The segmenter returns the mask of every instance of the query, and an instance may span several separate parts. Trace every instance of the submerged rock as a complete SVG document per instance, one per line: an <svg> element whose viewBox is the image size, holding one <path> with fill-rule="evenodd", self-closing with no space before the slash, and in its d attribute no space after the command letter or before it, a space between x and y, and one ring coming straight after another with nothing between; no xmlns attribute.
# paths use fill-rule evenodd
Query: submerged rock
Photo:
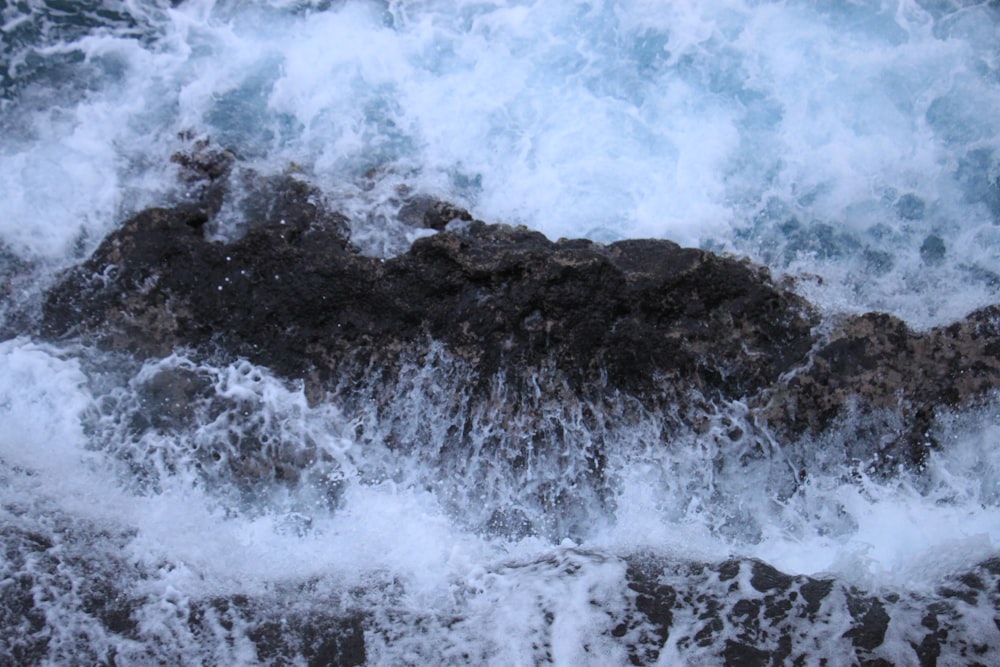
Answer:
<svg viewBox="0 0 1000 667"><path fill-rule="evenodd" d="M386 573L371 573L365 586L339 588L336 583L314 580L279 582L257 592L193 592L184 586L186 568L133 558L132 533L111 531L106 525L52 511L40 522L20 508L10 507L0 528L0 577L0 661L4 664L258 664L262 665L491 664L501 655L518 655L530 664L549 664L572 651L605 664L830 665L948 664L993 665L1000 661L1000 631L994 619L1000 610L1000 560L992 558L948 577L929 591L863 590L847 581L788 574L748 557L706 562L645 552L614 554L558 546L534 559L490 564L483 576L458 577L449 584L452 594L436 606L414 604L408 582ZM518 611L516 618L496 617L497 600ZM490 631L507 623L525 634L490 636Z"/></svg>
<svg viewBox="0 0 1000 667"><path fill-rule="evenodd" d="M787 575L762 562L750 559L732 559L716 564L677 563L661 557L628 556L628 586L634 593L634 612L627 621L631 626L651 625L650 642L639 641L631 650L632 664L652 664L667 657L670 664L767 665L836 664L887 665L912 664L993 664L1000 656L1000 631L992 620L1000 604L995 586L1000 570L996 559L988 560L966 572L948 578L931 594L863 591L834 579Z"/></svg>
<svg viewBox="0 0 1000 667"><path fill-rule="evenodd" d="M339 503L340 466L354 463L311 439L311 418L327 436L331 429L305 400L331 394L346 414L343 439L372 450L412 448L432 472L445 511L460 507L468 528L501 539L584 535L598 507L614 509L614 481L605 478L606 458L629 448L694 445L719 452L698 460L720 476L736 477L775 451L770 442L813 437L846 424L873 430L868 450L844 450L843 458L867 458L887 473L900 462L919 464L931 446L936 409L969 407L1000 385L1000 307L985 308L950 326L915 333L890 315L873 313L825 322L809 304L748 262L653 239L600 244L585 240L552 240L524 228L486 224L450 204L415 196L399 210L405 223L437 229L396 258L363 257L350 242L347 219L326 205L319 191L290 175L264 178L244 172L235 197L230 155L224 155L180 159L188 190L180 204L140 212L107 238L87 261L66 273L48 295L37 332L47 340L77 339L149 361L95 427L110 429L140 487L155 487L157 476L134 451L157 455L166 471L191 459L206 490L232 486L258 503L268 485L319 484L316 501L329 510ZM175 601L128 593L135 581L155 577L106 555L106 566L80 560L87 588L51 576L45 583L54 598L87 618L87 660L135 657L176 661L176 637L195 655L211 650L222 661L241 651L262 663L352 664L393 661L395 646L414 627L454 649L465 632L477 639L453 652L459 665L487 660L490 647L478 637L498 595L529 595L532 659L550 661L563 602L584 599L589 621L583 651L609 649L634 664L788 664L995 663L1000 655L996 561L987 561L922 594L857 589L844 581L787 574L759 561L688 562L645 554L595 554L562 547L538 562L502 564L440 612L406 608L405 582L374 580L357 591L321 590L301 581L271 595L223 595L184 599L162 635L141 622L152 607L172 609ZM0 656L35 660L60 659L35 581L20 576L0 597L0 622L19 643L0 642ZM66 551L86 551L27 527L0 533L16 572L75 572ZM787 464L751 481L782 502L806 474L788 455ZM261 397L279 392L258 367L301 382L281 410L269 412ZM754 519L736 498L720 534L753 535ZM291 512L274 529L302 537L313 529L310 515ZM223 209L242 217L225 240L211 231ZM581 593L548 600L548 580L581 586ZM388 480L392 472L378 469L365 479Z"/></svg>
<svg viewBox="0 0 1000 667"><path fill-rule="evenodd" d="M932 234L927 236L920 247L920 254L922 259L925 264L934 265L940 264L944 261L946 253L946 245L941 237Z"/></svg>
<svg viewBox="0 0 1000 667"><path fill-rule="evenodd" d="M255 597L241 594L192 598L156 581L166 571L134 563L127 558L130 534L116 534L75 517L71 519L54 512L47 533L25 529L28 518L7 514L0 530L0 548L6 556L0 563L0 662L7 665L62 664L122 665L153 664L233 664L347 666L366 664L363 616L354 609L342 609L338 598L326 591L293 589Z"/></svg>
<svg viewBox="0 0 1000 667"><path fill-rule="evenodd" d="M912 193L907 193L900 197L896 204L895 209L900 218L907 220L923 220L925 213L926 205L923 199Z"/></svg>

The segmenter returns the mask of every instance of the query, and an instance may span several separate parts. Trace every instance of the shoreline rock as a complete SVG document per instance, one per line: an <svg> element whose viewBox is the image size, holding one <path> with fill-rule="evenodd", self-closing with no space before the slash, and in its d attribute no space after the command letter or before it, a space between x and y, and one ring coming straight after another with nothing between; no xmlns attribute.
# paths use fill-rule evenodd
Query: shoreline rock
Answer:
<svg viewBox="0 0 1000 667"><path fill-rule="evenodd" d="M470 519L472 529L497 537L565 536L593 521L592 507L615 503L604 475L604 447L618 448L630 426L643 423L642 438L667 446L678 432L727 440L709 465L731 465L742 474L740 457L769 457L771 439L811 438L851 420L869 449L843 451L844 459L874 457L872 465L888 475L900 465L919 466L930 447L935 410L975 405L1000 386L1000 307L984 308L951 325L916 334L890 315L872 313L825 323L803 298L776 285L761 266L664 241L639 240L600 245L584 240L551 241L534 231L481 222L450 204L418 196L401 204L401 218L438 230L393 259L364 257L351 245L346 218L325 206L319 192L291 176L244 177L238 206L230 202L231 154L178 158L188 191L175 207L143 210L106 238L90 259L65 274L47 296L36 333L49 340L78 339L140 360L167 357L180 348L227 365L243 357L285 378L302 379L316 398L332 393L347 412L356 400L358 443L417 448L451 491L471 486L484 516ZM995 557L942 580L932 593L861 590L841 580L795 575L746 557L699 563L646 553L602 554L560 547L534 562L497 565L499 572L565 579L598 566L604 587L590 604L601 609L600 641L623 651L632 664L695 660L731 665L799 663L843 659L867 665L997 660L1000 638L995 621L1000 564ZM360 590L313 590L313 582L296 582L271 596L201 596L167 619L192 652L237 645L260 661L359 664L390 646L413 624L444 638L481 629L480 591L469 592L457 608L395 615L406 586L395 580ZM272 435L249 417L264 407L250 398L218 397L213 389L222 370L184 364L149 365L134 381L135 402L121 405L121 428L137 439L150 432L171 433L200 453L204 477L253 492L270 484L295 484L306 467L332 481L324 502L337 504L336 462L322 459L295 430L293 451L261 444ZM155 576L118 562L114 549L94 554L89 527L76 523L55 537L26 526L0 532L18 572L29 559L56 599L67 589L81 595L64 603L87 621L91 640L80 652L113 665L116 655L175 656L177 648L137 622L162 600L127 595L127 583ZM0 619L16 642L0 645L0 654L33 660L55 656L43 610L31 593L40 581L21 577L0 600ZM246 420L240 439L183 440L200 413ZM208 230L226 204L243 211L239 238L214 241ZM793 493L799 470L782 470L771 492ZM508 506L479 487L495 485L524 492ZM559 599L537 621L540 638L552 631ZM286 529L308 531L309 518L295 515ZM442 491L442 501L470 505L470 497ZM82 589L52 573L77 572ZM535 470L558 470L559 479L540 479ZM734 513L742 531L752 521Z"/></svg>
<svg viewBox="0 0 1000 667"><path fill-rule="evenodd" d="M458 646L465 651L453 664L482 664L497 649L480 633L491 618L494 600L516 586L562 579L572 589L590 594L589 617L581 620L579 602L558 597L564 588L536 587L534 604L522 606L520 623L537 634L517 640L540 663L561 638L559 622L565 617L585 624L588 645L616 649L633 665L674 664L766 665L789 664L951 664L990 665L1000 659L1000 634L994 614L1000 606L1000 558L991 558L944 578L930 591L865 590L839 579L788 574L753 558L701 562L649 552L614 554L558 547L532 560L492 564L487 576L437 607L413 608L404 582L376 575L367 587L342 589L318 580L284 582L265 592L191 594L163 584L164 568L132 562L127 545L134 535L109 533L106 527L54 512L40 526L19 515L0 529L0 544L7 556L0 569L7 578L0 597L0 658L14 664L58 663L117 664L184 664L210 659L221 663L355 665L399 655L398 643L416 626L426 642L419 649L440 651L422 658L439 660Z"/></svg>
<svg viewBox="0 0 1000 667"><path fill-rule="evenodd" d="M294 180L278 185L282 194L294 192L293 203L231 244L205 239L202 222L186 208L144 210L106 240L86 263L71 272L49 295L41 330L46 337L85 336L110 348L161 356L180 346L201 347L214 344L267 365L282 375L297 376L316 368L328 379L336 374L336 357L379 356L384 349L399 349L427 338L445 343L454 354L476 364L484 377L549 363L579 384L606 372L608 384L639 393L654 390L654 375L672 377L697 390L736 398L770 385L809 349L814 318L801 298L773 287L761 268L664 241L625 241L605 246L582 240L553 242L527 229L469 221L463 227L416 240L408 253L386 260L350 253L339 225L332 229L326 223L337 214L301 215L308 189Z"/></svg>
<svg viewBox="0 0 1000 667"><path fill-rule="evenodd" d="M77 337L141 357L163 357L181 346L249 359L285 377L306 379L313 394L366 381L374 368L389 382L406 360L419 359L436 342L473 368L475 391L488 394L491 383L503 382L515 392L541 384L588 396L624 392L649 409L691 415L691 406L738 401L748 405L753 425L781 439L815 436L850 414L895 424L895 437L880 444L876 457L890 468L902 462L919 466L934 443L929 433L936 409L970 406L1000 386L1000 306L984 308L951 325L916 334L894 317L876 312L849 318L830 328L803 298L774 284L764 267L661 240L632 240L603 245L580 239L554 241L524 228L486 224L453 205L421 196L403 202L401 217L442 231L416 240L408 252L389 259L361 256L350 243L347 219L324 206L320 192L292 176L243 176L244 235L228 242L209 239L205 228L223 205L231 176L232 153L210 153L178 158L189 197L174 207L143 210L106 238L91 258L65 275L48 295L38 333L47 340Z"/></svg>

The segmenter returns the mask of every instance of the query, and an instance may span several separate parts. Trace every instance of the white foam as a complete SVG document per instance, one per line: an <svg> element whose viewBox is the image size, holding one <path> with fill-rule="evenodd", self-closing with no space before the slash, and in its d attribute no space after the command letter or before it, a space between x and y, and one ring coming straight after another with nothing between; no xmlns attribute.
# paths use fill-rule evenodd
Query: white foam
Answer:
<svg viewBox="0 0 1000 667"><path fill-rule="evenodd" d="M86 440L80 421L83 412L90 404L90 398L85 386L86 380L76 361L59 356L55 349L19 338L0 343L0 418L4 425L0 432L0 457L9 465L45 471L49 474L65 474L67 481L72 481L81 458L86 458L83 446Z"/></svg>
<svg viewBox="0 0 1000 667"><path fill-rule="evenodd" d="M821 475L809 481L784 507L752 551L760 557L788 571L808 573L832 573L867 586L891 585L911 587L931 586L947 573L972 566L995 553L1000 540L996 455L998 443L994 411L986 410L953 418L942 414L942 448L932 453L922 474L905 474L886 480L873 479L859 473L845 480L838 475Z"/></svg>
<svg viewBox="0 0 1000 667"><path fill-rule="evenodd" d="M79 85L62 92L37 89L2 109L22 114L0 146L0 240L20 255L65 265L81 257L130 211L164 198L173 185L168 158L185 130L232 147L248 167L275 173L293 165L356 215L393 197L399 184L456 200L486 220L524 223L553 237L588 235L603 241L649 235L748 254L781 272L818 274L799 287L828 311L888 310L921 327L947 321L996 299L1000 245L992 199L1000 146L999 98L996 9L984 3L941 18L916 2L846 5L715 1L700 3L403 2L373 3L240 2L191 1L143 15L157 29L143 42L109 28L41 53L85 55ZM92 353L17 340L0 343L0 459L16 472L4 498L47 497L60 512L97 518L129 532L129 558L150 568L169 563L150 585L170 599L230 590L257 591L280 579L327 577L350 585L398 580L406 592L401 612L438 619L435 647L509 663L536 661L541 644L555 663L584 664L580 646L600 634L586 595L595 590L614 608L622 564L604 555L646 549L698 560L751 554L790 572L831 573L863 585L894 584L916 590L997 551L996 416L973 414L920 476L878 482L827 465L797 488L779 448L745 462L707 439L664 444L654 419L616 441L605 471L613 483L611 507L575 507L588 521L580 545L555 546L541 538L477 534L494 505L569 485L543 455L531 460L530 477L495 473L492 458L454 463L455 479L441 481L436 459L449 423L411 425L409 448L351 440L356 423L247 364L195 370L211 375L217 398L253 406L245 424L231 405L204 412L190 432L150 431L134 441L122 412L114 430L94 418L93 382L78 362ZM327 454L344 487L337 506L315 504L309 488L262 489L257 505L216 488L192 451L217 445L248 423L293 444L310 440ZM425 395L393 405L419 417L447 413L437 378L428 370ZM395 646L370 637L372 654L388 663L429 650L418 637ZM126 466L129 451L157 459L156 484L135 484ZM941 236L946 249L940 263L919 250L929 235ZM134 406L136 383L121 388L121 406ZM613 658L614 647L601 644L593 654ZM890 257L884 267L868 265L879 252ZM565 565L580 565L580 576L565 577ZM425 411L416 403L423 399L443 402ZM490 488L476 495L488 468Z"/></svg>
<svg viewBox="0 0 1000 667"><path fill-rule="evenodd" d="M342 3L321 12L302 3L232 4L204 0L156 12L133 10L156 29L147 45L109 31L50 46L47 52L83 52L98 84L59 113L49 104L16 110L32 119L30 136L11 137L1 151L3 238L23 254L55 258L70 252L82 229L95 241L127 211L154 200L168 188L163 167L181 129L209 135L266 170L283 170L294 162L332 194L364 198L371 179L402 183L457 200L485 219L528 224L553 238L589 235L604 241L624 237L667 237L689 245L706 243L748 254L783 271L820 273L826 280L810 295L837 310L889 309L922 326L948 320L996 298L996 286L968 267L990 270L1000 249L976 233L992 227L989 187L1000 171L1000 121L979 111L1000 105L1000 86L995 81L997 21L989 6L970 7L947 17L934 17L918 4L829 7L748 4L738 0L667 6L639 1L597 6L535 2L487 5L480 3ZM793 215L804 225L823 224L854 244L829 256L811 247L768 251L785 240L780 225ZM944 237L948 248L940 279L924 282L920 246L930 233ZM856 277L864 246L894 256L891 271ZM971 186L959 166L974 150L985 151L985 180ZM923 218L902 219L893 207L908 192L925 202ZM875 225L896 235L881 241L870 236ZM768 217L773 201L781 201L785 215Z"/></svg>

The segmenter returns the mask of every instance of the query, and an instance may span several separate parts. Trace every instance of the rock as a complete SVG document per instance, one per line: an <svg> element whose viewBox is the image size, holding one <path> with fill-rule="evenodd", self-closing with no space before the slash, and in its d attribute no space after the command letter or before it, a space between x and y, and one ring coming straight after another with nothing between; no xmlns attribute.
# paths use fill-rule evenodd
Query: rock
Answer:
<svg viewBox="0 0 1000 667"><path fill-rule="evenodd" d="M366 658L363 623L364 619L359 615L341 617L324 611L323 600L311 600L310 610L304 610L289 601L255 600L240 595L226 598L217 598L201 602L190 611L188 623L194 632L209 630L206 626L218 623L233 630L237 627L253 645L259 664L306 664L312 667L351 667L365 664Z"/></svg>
<svg viewBox="0 0 1000 667"><path fill-rule="evenodd" d="M623 624L638 641L629 650L635 664L663 663L665 651L678 664L763 665L790 664L936 664L938 658L949 664L992 664L1000 654L1000 631L991 620L1000 606L995 558L950 578L932 595L862 591L839 580L787 575L757 560L735 559L716 564L680 563L658 556L638 554L626 557L628 587L634 593L633 606ZM909 619L924 619L910 625Z"/></svg>
<svg viewBox="0 0 1000 667"><path fill-rule="evenodd" d="M409 225L442 231L453 221L472 221L472 216L468 211L434 198L425 196L417 196L409 199L403 204L397 214L397 218L402 222Z"/></svg>
<svg viewBox="0 0 1000 667"><path fill-rule="evenodd" d="M340 600L328 592L293 586L256 597L238 594L212 597L190 597L156 583L163 571L144 567L128 558L128 534L119 535L77 517L70 519L54 511L51 516L57 527L51 536L25 530L21 516L0 527L0 547L5 555L0 570L5 585L0 588L0 663L14 665L43 664L199 664L208 654L225 664L245 664L251 650L258 664L363 665L366 658L363 614L340 610Z"/></svg>
<svg viewBox="0 0 1000 667"><path fill-rule="evenodd" d="M886 424L896 424L897 437L885 445L881 455L920 464L933 442L930 430L936 409L961 407L997 388L1000 378L1000 305L975 311L960 322L921 333L911 332L902 321L887 314L873 313L847 318L826 337L803 365L768 392L759 416L778 431L788 434L820 433L845 416L881 419Z"/></svg>
<svg viewBox="0 0 1000 667"><path fill-rule="evenodd" d="M41 520L12 505L0 530L0 577L0 661L4 664L190 664L210 659L223 664L360 665L383 656L379 650L418 636L426 641L409 643L411 650L429 649L439 661L450 647L491 650L481 632L495 623L490 597L520 586L535 593L539 609L521 608L530 617L520 620L537 634L516 638L544 657L564 611L589 631L601 634L601 645L620 648L631 664L793 665L798 664L997 664L1000 659L1000 559L993 558L943 579L935 590L916 593L887 589L863 590L844 580L787 574L758 560L742 558L703 562L648 552L613 554L558 547L531 561L497 563L479 583L488 588L462 591L459 581L452 584L454 595L435 605L413 605L408 583L387 573L371 572L364 587L340 589L337 577L280 581L253 593L195 593L164 561L135 559L132 544L135 534L53 509ZM563 597L565 589L554 580L581 592L587 611ZM460 662L479 662L466 654Z"/></svg>
<svg viewBox="0 0 1000 667"><path fill-rule="evenodd" d="M195 407L198 402L210 400L212 385L206 377L191 369L183 368L170 368L145 378L138 385L138 407L132 413L131 428L136 431L151 428L161 432L178 431L191 427L195 417Z"/></svg>
<svg viewBox="0 0 1000 667"><path fill-rule="evenodd" d="M20 257L2 242L0 242L0 339L16 336L18 331L28 329L27 322L31 320L31 315L23 311L24 304L28 301L27 295L36 293L35 268L31 262Z"/></svg>
<svg viewBox="0 0 1000 667"><path fill-rule="evenodd" d="M924 200L912 193L907 193L900 197L896 204L896 211L900 218L907 220L923 220L926 207Z"/></svg>
<svg viewBox="0 0 1000 667"><path fill-rule="evenodd" d="M422 197L408 199L399 218L440 231L416 241L407 253L386 260L361 256L349 242L347 219L330 209L319 191L290 174L271 177L236 171L232 154L201 152L177 158L187 190L176 206L144 210L111 234L85 263L67 272L48 294L37 333L50 340L76 338L143 359L167 357L178 348L223 360L231 371L260 372L242 358L341 397L387 402L363 413L386 423L410 408L405 398L425 390L440 413L398 429L355 422L386 448L426 445L441 486L472 487L484 512L473 529L502 537L573 535L573 523L592 522L594 502L605 502L603 437L654 414L656 427L640 435L653 445L670 440L672 429L726 440L722 463L739 467L739 456L768 456L770 439L810 438L841 425L875 423L880 461L920 464L932 442L931 427L938 407L961 408L989 395L1000 383L1000 306L982 309L949 326L916 333L888 314L871 313L826 323L801 297L774 284L762 267L655 239L598 244L585 240L551 240L524 228L487 224L451 205ZM293 582L249 595L160 596L161 562L147 566L126 559L132 534L94 538L108 528L53 515L40 530L10 506L0 539L6 557L0 566L0 659L12 662L182 662L208 654L271 663L358 664L414 629L453 637L483 592L467 591L445 610L412 610L403 580L379 581L376 572L362 590L329 590L319 581ZM602 592L588 602L633 664L866 664L999 663L1000 562L993 559L943 580L935 592L864 591L849 582L790 574L755 559L697 562L649 554L595 554L560 548L536 563L504 565L484 581L501 582L520 571L567 580L599 563ZM268 424L302 421L271 414L253 391L219 396L223 371L192 364L148 364L134 381L135 396L109 424L155 443L160 436L188 447L178 455L195 457L206 489L214 482L249 494L311 474L330 508L338 503L337 463L299 429L275 438ZM290 511L274 527L281 534L304 536L313 529L310 516ZM210 232L224 209L239 212L237 232L221 240ZM506 489L531 488L505 505L486 495L494 478ZM50 599L76 622L66 630L47 616ZM474 517L469 498L441 491L442 503L459 502ZM190 427L216 416L226 434ZM538 637L551 631L556 613L545 608ZM173 436L203 430L204 441ZM566 525L537 526L552 515ZM556 481L534 472L557 469Z"/></svg>
<svg viewBox="0 0 1000 667"><path fill-rule="evenodd" d="M206 235L223 183L235 179L226 154L178 159L204 201L142 211L110 235L84 264L68 272L47 297L39 332L50 340L77 336L142 357L162 357L179 347L214 351L226 358L243 357L287 377L307 379L312 396L330 389L392 383L407 362L419 363L438 344L470 370L469 391L495 395L498 382L520 396L522 390L601 402L602 397L628 395L644 409L660 411L673 426L697 429L697 413L714 404L745 402L756 430L734 440L813 436L848 418L876 419L896 436L863 454L894 466L897 461L920 463L933 443L929 433L938 406L962 408L1000 386L999 309L985 308L950 326L918 334L890 315L871 313L826 326L805 300L773 283L765 269L740 260L659 240L630 240L603 245L584 240L551 240L529 229L482 223L454 205L412 196L400 216L445 231L415 240L408 252L386 260L359 255L349 241L347 219L328 209L320 192L290 174L265 178L246 171L235 189L245 228L227 242ZM515 407L503 406L496 419L514 419L532 431ZM600 469L600 451L593 452L594 470Z"/></svg>
<svg viewBox="0 0 1000 667"><path fill-rule="evenodd" d="M232 331L240 317L255 311L243 325L257 331L262 342L281 343L286 325L293 326L295 318L307 318L311 309L321 305L326 295L317 293L328 265L335 267L349 250L342 218L319 211L311 199L315 191L289 177L270 183L275 202L284 204L283 208L259 210L244 237L228 245L205 239L203 210L187 206L143 211L110 236L92 258L73 272L50 294L42 330L48 333L92 333L110 349L121 349L147 356L165 356L178 345L195 345L243 338ZM270 297L293 300L288 303L278 303Z"/></svg>
<svg viewBox="0 0 1000 667"><path fill-rule="evenodd" d="M182 187L182 201L191 211L190 216L206 221L217 214L223 203L229 188L228 178L232 171L236 157L231 151L221 150L212 147L208 140L202 139L195 142L192 150L187 152L178 152L171 156L171 161L179 166L178 179ZM191 140L191 136L182 134L181 138Z"/></svg>
<svg viewBox="0 0 1000 667"><path fill-rule="evenodd" d="M774 287L762 268L663 241L625 241L604 246L581 240L554 242L526 229L469 221L464 228L417 240L407 254L384 261L351 253L336 215L308 211L313 193L291 177L272 182L275 206L241 238L226 244L205 239L202 220L185 207L145 210L107 238L92 257L51 291L41 331L48 337L87 336L110 348L161 357L179 346L215 345L294 377L314 371L333 378L346 358L370 363L428 339L444 342L453 353L474 363L483 377L551 365L577 385L598 381L639 393L667 388L678 397L691 391L737 398L769 386L810 348L814 319L802 299Z"/></svg>
<svg viewBox="0 0 1000 667"><path fill-rule="evenodd" d="M146 364L127 382L128 390L101 397L102 415L88 421L88 430L96 442L108 443L110 453L129 470L128 483L139 491L160 488L164 476L185 468L196 478L201 487L226 497L232 502L266 506L272 490L308 486L312 490L311 505L332 508L338 503L342 476L336 460L319 442L311 424L299 418L306 402L300 391L285 387L245 360L219 367L196 364L181 356L174 356ZM312 519L292 513L286 516L289 532L307 532ZM117 367L121 357L112 357L104 368ZM326 438L334 435L330 426L321 431ZM277 391L285 400L274 398Z"/></svg>

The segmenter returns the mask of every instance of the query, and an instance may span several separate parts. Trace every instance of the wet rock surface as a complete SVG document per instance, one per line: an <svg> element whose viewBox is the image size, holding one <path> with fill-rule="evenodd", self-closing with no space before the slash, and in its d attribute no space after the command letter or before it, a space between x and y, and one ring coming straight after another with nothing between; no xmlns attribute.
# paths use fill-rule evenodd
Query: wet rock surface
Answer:
<svg viewBox="0 0 1000 667"><path fill-rule="evenodd" d="M200 664L206 655L219 664L346 666L366 664L362 617L356 610L342 608L337 596L316 590L290 590L255 596L237 594L194 599L154 580L167 572L129 561L127 545L132 535L112 533L95 525L54 515L46 526L28 526L16 508L4 508L0 536L0 548L5 557L0 566L0 663L12 665L58 664L129 665L152 664ZM307 609L301 605L304 598L311 603Z"/></svg>
<svg viewBox="0 0 1000 667"><path fill-rule="evenodd" d="M455 502L468 504L460 488L528 488L543 509L567 522L548 531L527 518L542 513L485 502L482 533L504 537L572 534L574 508L609 503L603 448L618 427L650 422L651 441L667 442L674 433L723 433L732 458L766 455L771 439L811 438L848 420L878 430L877 451L844 451L889 474L900 463L917 469L934 443L932 432L937 409L976 405L1000 385L1000 306L980 310L949 326L916 333L889 315L873 313L825 323L804 299L776 285L760 266L663 241L639 240L602 245L583 240L552 240L523 228L486 224L448 203L413 196L399 209L401 222L437 230L394 258L363 257L350 243L348 222L311 186L291 175L264 178L245 173L234 201L231 154L208 153L177 157L188 190L177 206L142 211L109 236L86 262L66 273L48 295L36 332L47 340L81 340L141 360L167 358L179 348L240 373L240 357L303 384L312 399L331 392L348 413L354 401L394 406L389 415L356 420L356 441L393 447L434 442L425 457L455 488ZM747 558L702 564L642 554L620 557L622 608L608 611L607 639L623 647L633 665L684 662L735 665L820 664L995 664L1000 662L998 563L989 560L923 594L857 589L832 579L797 576ZM331 485L323 502L337 506L337 463L311 443L309 429L287 433L274 426L296 421L268 417L253 392L222 401L223 374L191 363L153 369L134 378L135 398L119 410L132 416L114 425L127 433L107 440L156 446L204 422L224 426L264 415L239 438L225 440L207 429L191 446L205 480L235 478L237 487L257 494L259 480L287 485L308 474ZM228 595L184 602L174 635L244 648L263 664L357 664L398 639L391 608L371 617L363 596L325 616L302 610L324 608L325 593L303 590L280 600ZM0 646L13 660L59 657L36 577L77 567L52 551L66 548L54 534L13 527L0 534L9 555L0 616L5 635L18 638ZM115 652L144 643L171 659L166 639L142 636L142 599L120 582L131 566L108 554L107 564L79 561L94 593L57 578L45 579L64 605L84 610L95 663L115 664ZM547 456L560 465L568 446L584 450L557 485L535 480L531 472ZM212 233L213 222L227 206L243 217L236 234L224 240ZM570 550L551 560L559 573L590 568L587 554ZM459 633L464 609L446 618L422 618L420 626ZM407 399L423 391L442 414L410 414ZM308 518L291 517L287 530L309 532ZM558 609L547 609L543 621L553 628ZM475 440L477 456L461 455Z"/></svg>
<svg viewBox="0 0 1000 667"><path fill-rule="evenodd" d="M1000 659L1000 631L994 618L1000 609L1000 561L992 559L942 580L935 590L926 592L862 591L832 579L788 575L752 558L699 562L651 553L612 556L563 547L536 561L498 564L489 572L492 588L462 591L451 607L436 613L412 607L400 582L374 579L367 589L340 590L316 580L276 585L258 593L221 593L198 598L183 593L171 583L189 575L175 566L130 560L128 545L131 535L115 533L97 524L50 514L43 526L31 522L17 507L6 507L0 529L0 582L0 659L6 664L200 664L208 657L219 664L342 666L384 663L414 625L437 640L439 664L481 664L490 661L489 646L480 644L483 655L471 654L466 632L481 632L493 596L533 587L538 599L524 611L542 617L531 657L539 664L552 663L554 647L565 641L558 628L581 621L573 600L554 597L544 582L563 579L594 597L588 605L604 625L590 628L586 640L625 657L623 664L813 665L995 665ZM413 653L410 662L433 657Z"/></svg>
<svg viewBox="0 0 1000 667"><path fill-rule="evenodd" d="M735 559L716 564L678 564L658 557L628 557L628 588L635 593L633 623L648 623L653 629L650 645L639 644L632 652L633 664L650 664L660 660L727 665L857 665L944 664L993 665L1000 654L1000 631L992 620L1000 602L995 585L1000 574L1000 561L988 560L969 571L948 578L935 592L923 595L889 592L871 593L828 579L787 575L758 560Z"/></svg>
<svg viewBox="0 0 1000 667"><path fill-rule="evenodd" d="M759 414L782 433L818 433L849 413L857 422L874 421L886 432L896 431L895 437L886 441L880 455L889 464L898 456L901 462L920 464L927 452L937 445L931 432L936 409L965 406L997 389L1000 372L1000 307L992 306L973 312L962 321L922 333L911 332L899 319L878 312L848 318L825 337L803 367L795 371L766 395L770 403Z"/></svg>
<svg viewBox="0 0 1000 667"><path fill-rule="evenodd" d="M216 346L294 377L314 372L329 380L343 370L344 360L392 363L392 354L431 340L444 342L454 354L475 364L485 379L499 373L509 377L546 364L567 377L574 387L598 381L639 393L677 386L676 395L692 390L711 395L742 396L766 387L809 350L813 321L801 299L773 287L760 268L664 241L628 241L602 246L583 240L554 242L525 229L466 220L459 228L417 240L407 254L384 261L351 253L337 214L313 212L309 186L290 178L268 186L275 198L242 238L229 243L206 240L200 213L187 207L145 210L108 238L95 254L50 294L42 330L47 337L78 335L141 355L162 356L180 346Z"/></svg>
<svg viewBox="0 0 1000 667"><path fill-rule="evenodd" d="M889 315L873 313L826 325L802 298L775 285L763 267L660 240L633 240L603 245L584 240L550 240L528 229L482 223L457 207L426 197L412 196L400 207L400 220L442 231L415 241L407 253L388 259L360 256L350 243L347 219L327 207L318 191L293 176L241 175L237 210L243 221L240 237L223 242L205 233L230 191L232 154L202 150L177 157L188 198L174 207L143 210L107 238L87 262L69 272L48 295L39 331L46 339L77 337L142 357L163 356L180 347L220 351L265 365L284 376L307 378L314 389L356 383L376 369L384 380L437 341L475 370L480 391L498 379L516 390L538 385L540 373L578 396L625 392L652 409L681 410L697 402L742 401L751 407L754 425L782 437L815 435L849 414L908 424L877 453L886 464L920 463L934 444L929 432L937 407L964 407L987 395L1000 384L1000 306L983 309L952 325L917 334Z"/></svg>

